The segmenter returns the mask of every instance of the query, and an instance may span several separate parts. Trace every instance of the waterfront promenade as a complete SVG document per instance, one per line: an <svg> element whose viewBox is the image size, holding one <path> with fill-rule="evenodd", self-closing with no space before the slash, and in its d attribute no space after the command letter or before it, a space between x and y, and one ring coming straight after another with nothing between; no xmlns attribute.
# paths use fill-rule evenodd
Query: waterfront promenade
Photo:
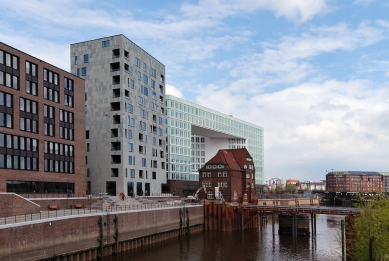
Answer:
<svg viewBox="0 0 389 261"><path fill-rule="evenodd" d="M0 260L91 260L101 256L105 256L176 237L192 232L203 230L203 205L186 205L179 201L169 201L159 202L150 198L143 198L129 203L117 200L114 204L105 202L98 207L92 205L88 208L44 211L34 214L18 215L0 219Z"/></svg>

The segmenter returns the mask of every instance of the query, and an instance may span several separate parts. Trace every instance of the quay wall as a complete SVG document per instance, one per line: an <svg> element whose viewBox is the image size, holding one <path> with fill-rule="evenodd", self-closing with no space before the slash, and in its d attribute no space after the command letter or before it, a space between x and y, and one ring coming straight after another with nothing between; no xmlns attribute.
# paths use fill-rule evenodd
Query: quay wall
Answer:
<svg viewBox="0 0 389 261"><path fill-rule="evenodd" d="M113 212L90 214L75 216L69 216L19 223L0 226L0 261L25 260L90 260L99 257L153 243L190 232L188 231L203 230L203 205L184 206L156 209L136 210L124 212Z"/></svg>

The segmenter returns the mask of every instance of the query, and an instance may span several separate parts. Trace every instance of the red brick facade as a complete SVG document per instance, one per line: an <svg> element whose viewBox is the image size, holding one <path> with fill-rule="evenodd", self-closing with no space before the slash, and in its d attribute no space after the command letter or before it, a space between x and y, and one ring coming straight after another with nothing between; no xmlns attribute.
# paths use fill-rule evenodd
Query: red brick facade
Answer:
<svg viewBox="0 0 389 261"><path fill-rule="evenodd" d="M235 149L221 150L199 170L199 182L200 186L205 186L207 192L206 196L202 190L200 194L203 198L212 199L217 198L217 190L220 191L225 201L230 202L238 202L239 197L243 199L243 201L248 201L254 193L255 175L255 167L252 158L246 148L241 149ZM251 196L247 194L251 192Z"/></svg>
<svg viewBox="0 0 389 261"><path fill-rule="evenodd" d="M353 193L379 193L384 192L383 181L385 177L378 172L356 172L331 172L326 175L326 191L330 192Z"/></svg>
<svg viewBox="0 0 389 261"><path fill-rule="evenodd" d="M8 72L18 75L19 87L18 89L7 87L4 80L4 85L0 84L0 91L12 95L12 109L6 108L13 111L13 128L0 127L0 133L7 135L14 135L38 140L38 170L29 170L13 169L5 167L0 169L0 192L7 192L7 181L22 181L47 183L52 182L74 184L74 189L73 193L86 193L86 160L85 137L85 113L84 109L85 91L85 85L84 80L63 70L4 44L0 42L0 55L11 54L18 58L18 69L13 69L5 66L5 58L0 66L0 70L4 73ZM61 158L55 161L74 161L73 165L74 173L66 173L45 171L45 141L59 143L63 145L74 146L74 152L73 159L62 159L63 157L55 154L50 160L54 161L54 157ZM20 109L20 97L32 101L37 102L37 115L38 121L37 128L39 132L35 133L20 130L20 119L22 112ZM51 71L54 74L58 75L58 83L55 88L59 87L58 94L58 102L53 101L44 98L44 69ZM74 133L74 140L64 139L60 138L60 109L74 114L72 126ZM37 79L37 96L26 92L26 80L31 76L26 74L26 61L37 65L35 81ZM50 106L54 108L54 135L50 136L44 135L44 105ZM73 98L73 107L64 105L65 92L69 92L64 88L65 77L73 81L73 90L71 91ZM0 154L7 155L12 151L4 145L0 150ZM27 156L31 152L26 152Z"/></svg>

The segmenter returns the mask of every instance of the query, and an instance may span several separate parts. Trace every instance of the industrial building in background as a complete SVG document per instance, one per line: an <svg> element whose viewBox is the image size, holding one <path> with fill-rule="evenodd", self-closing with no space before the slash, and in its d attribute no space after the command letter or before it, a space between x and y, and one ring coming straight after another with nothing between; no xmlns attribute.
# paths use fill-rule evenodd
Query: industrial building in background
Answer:
<svg viewBox="0 0 389 261"><path fill-rule="evenodd" d="M85 96L86 130L82 137L86 137L88 190L95 193L105 192L111 195L118 195L123 192L127 195L157 195L161 193L161 185L166 183L165 147L166 135L165 80L165 66L122 34L94 40L71 44L70 49L71 72L84 79L86 88Z"/></svg>
<svg viewBox="0 0 389 261"><path fill-rule="evenodd" d="M85 195L86 187L85 143L85 124L84 101L85 85L84 80L52 65L0 42L0 192L31 193L73 193Z"/></svg>
<svg viewBox="0 0 389 261"><path fill-rule="evenodd" d="M171 95L166 95L167 121L167 151L168 155L167 160L167 184L163 189L167 192L173 192L180 195L191 195L198 189L199 179L199 169L221 149L233 149L246 148L252 157L255 168L255 184L262 184L264 181L264 131L262 127L256 125L202 106Z"/></svg>

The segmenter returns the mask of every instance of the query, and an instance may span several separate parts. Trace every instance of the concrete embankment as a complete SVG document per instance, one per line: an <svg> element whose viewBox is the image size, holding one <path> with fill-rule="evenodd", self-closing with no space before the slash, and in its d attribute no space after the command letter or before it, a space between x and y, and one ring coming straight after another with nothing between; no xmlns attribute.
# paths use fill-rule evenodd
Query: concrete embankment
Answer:
<svg viewBox="0 0 389 261"><path fill-rule="evenodd" d="M191 206L183 206L154 209L134 210L125 212L111 212L69 216L12 224L0 226L0 261L23 260L91 260L103 255L108 255L164 240L191 232L203 230L204 217L203 216L203 205L195 205Z"/></svg>

